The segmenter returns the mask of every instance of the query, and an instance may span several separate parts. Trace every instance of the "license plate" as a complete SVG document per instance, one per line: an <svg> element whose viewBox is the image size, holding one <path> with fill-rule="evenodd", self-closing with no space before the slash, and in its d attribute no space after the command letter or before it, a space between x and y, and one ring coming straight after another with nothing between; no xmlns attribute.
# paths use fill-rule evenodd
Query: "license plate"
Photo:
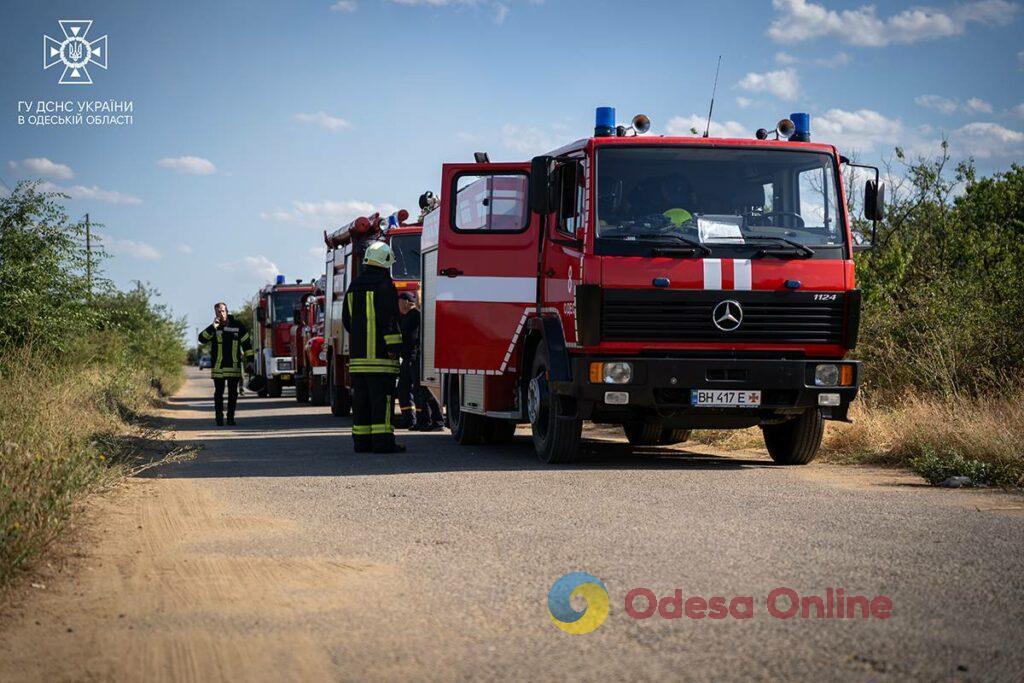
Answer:
<svg viewBox="0 0 1024 683"><path fill-rule="evenodd" d="M691 405L698 407L759 407L761 403L761 390L691 390Z"/></svg>
<svg viewBox="0 0 1024 683"><path fill-rule="evenodd" d="M281 374L279 378L283 381L290 381L292 378L291 374Z"/></svg>
<svg viewBox="0 0 1024 683"><path fill-rule="evenodd" d="M314 366L312 369L312 375L326 375L327 370L326 366Z"/></svg>

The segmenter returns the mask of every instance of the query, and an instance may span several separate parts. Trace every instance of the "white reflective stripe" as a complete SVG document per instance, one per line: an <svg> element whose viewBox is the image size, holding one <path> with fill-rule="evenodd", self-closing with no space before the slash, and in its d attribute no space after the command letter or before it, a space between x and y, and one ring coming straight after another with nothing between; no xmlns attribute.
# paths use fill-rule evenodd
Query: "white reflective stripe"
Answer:
<svg viewBox="0 0 1024 683"><path fill-rule="evenodd" d="M703 277L705 290L722 290L722 280L721 259L708 258L703 260Z"/></svg>
<svg viewBox="0 0 1024 683"><path fill-rule="evenodd" d="M734 262L734 290L752 290L752 268L750 259L736 259Z"/></svg>
<svg viewBox="0 0 1024 683"><path fill-rule="evenodd" d="M507 277L461 276L450 278L442 276L437 278L437 301L485 302L508 303L528 303L536 300L536 280L531 277Z"/></svg>

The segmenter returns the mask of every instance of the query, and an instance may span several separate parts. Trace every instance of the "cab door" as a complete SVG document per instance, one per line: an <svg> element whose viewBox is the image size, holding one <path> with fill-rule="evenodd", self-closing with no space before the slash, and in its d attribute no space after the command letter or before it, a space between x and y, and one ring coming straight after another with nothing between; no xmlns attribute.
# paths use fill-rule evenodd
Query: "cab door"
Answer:
<svg viewBox="0 0 1024 683"><path fill-rule="evenodd" d="M466 372L478 374L500 374L514 368L515 362L513 351L525 324L527 315L536 308L539 229L536 216L528 209L529 163L487 163L483 164L447 164L443 166L439 224L435 309L436 321L436 343L434 364L440 372Z"/></svg>

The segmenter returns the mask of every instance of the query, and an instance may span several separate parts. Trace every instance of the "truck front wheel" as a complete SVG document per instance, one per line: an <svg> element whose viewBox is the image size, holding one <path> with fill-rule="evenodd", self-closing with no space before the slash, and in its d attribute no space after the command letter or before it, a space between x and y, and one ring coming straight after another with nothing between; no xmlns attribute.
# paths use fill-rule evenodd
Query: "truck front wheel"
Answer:
<svg viewBox="0 0 1024 683"><path fill-rule="evenodd" d="M324 381L316 376L313 376L309 388L310 400L313 405L320 406L324 405L326 401Z"/></svg>
<svg viewBox="0 0 1024 683"><path fill-rule="evenodd" d="M823 436L824 422L818 410L811 408L798 417L777 425L766 425L762 427L766 447L774 462L784 465L801 465L809 463L815 458Z"/></svg>
<svg viewBox="0 0 1024 683"><path fill-rule="evenodd" d="M349 415L351 410L351 395L346 387L337 385L334 380L334 368L328 365L328 371L327 375L329 384L329 391L328 389L330 407L332 415L339 417L345 417Z"/></svg>
<svg viewBox="0 0 1024 683"><path fill-rule="evenodd" d="M270 398L280 398L282 394L282 384L280 379L276 377L269 377L267 384L267 391Z"/></svg>
<svg viewBox="0 0 1024 683"><path fill-rule="evenodd" d="M309 389L308 380L302 376L295 376L295 393L296 401L300 403L304 403L309 401Z"/></svg>
<svg viewBox="0 0 1024 683"><path fill-rule="evenodd" d="M661 424L657 423L648 423L640 421L634 421L623 424L623 429L626 437L629 443L634 446L655 445L662 443L663 428Z"/></svg>
<svg viewBox="0 0 1024 683"><path fill-rule="evenodd" d="M530 383L527 389L527 404L534 446L539 459L549 464L571 463L577 459L582 428L582 419L559 415L557 409L559 397L554 393L548 380L548 363L545 349L542 343L534 356L530 377Z"/></svg>

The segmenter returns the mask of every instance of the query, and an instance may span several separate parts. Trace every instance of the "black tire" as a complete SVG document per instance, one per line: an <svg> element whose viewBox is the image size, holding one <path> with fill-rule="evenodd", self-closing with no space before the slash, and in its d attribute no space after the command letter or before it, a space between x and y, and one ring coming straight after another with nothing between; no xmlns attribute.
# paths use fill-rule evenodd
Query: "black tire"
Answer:
<svg viewBox="0 0 1024 683"><path fill-rule="evenodd" d="M662 443L662 435L664 429L661 424L638 421L632 421L623 424L624 434L631 445L638 446L657 445Z"/></svg>
<svg viewBox="0 0 1024 683"><path fill-rule="evenodd" d="M300 403L305 403L309 401L309 387L307 379L302 376L295 376L295 393L296 401Z"/></svg>
<svg viewBox="0 0 1024 683"><path fill-rule="evenodd" d="M504 444L512 441L516 430L516 424L514 421L497 418L486 418L486 425L487 431L486 438L486 442L490 444Z"/></svg>
<svg viewBox="0 0 1024 683"><path fill-rule="evenodd" d="M555 408L557 397L546 380L548 365L545 347L541 344L535 353L531 367L530 380L527 398L530 416L532 438L538 458L543 462L550 464L574 463L578 458L582 427L582 419L557 416Z"/></svg>
<svg viewBox="0 0 1024 683"><path fill-rule="evenodd" d="M347 417L351 411L351 396L349 391L346 387L335 385L333 369L329 364L327 374L329 386L329 402L332 415L339 417Z"/></svg>
<svg viewBox="0 0 1024 683"><path fill-rule="evenodd" d="M471 445L484 443L488 435L488 424L484 416L463 412L461 408L459 389L459 378L456 374L448 377L448 389L447 412L452 435L460 445Z"/></svg>
<svg viewBox="0 0 1024 683"><path fill-rule="evenodd" d="M280 379L276 377L269 377L267 383L267 392L270 398L281 398L283 386Z"/></svg>
<svg viewBox="0 0 1024 683"><path fill-rule="evenodd" d="M309 392L310 401L312 405L321 406L325 405L326 399L325 382L317 376L313 376L310 383Z"/></svg>
<svg viewBox="0 0 1024 683"><path fill-rule="evenodd" d="M661 445L672 445L685 442L690 438L691 430L687 429L675 429L665 427L662 432L661 437L658 443Z"/></svg>
<svg viewBox="0 0 1024 683"><path fill-rule="evenodd" d="M824 421L817 409L810 409L798 417L777 425L766 425L762 427L766 448L775 463L785 465L801 465L809 463L815 458L822 439L824 428Z"/></svg>

